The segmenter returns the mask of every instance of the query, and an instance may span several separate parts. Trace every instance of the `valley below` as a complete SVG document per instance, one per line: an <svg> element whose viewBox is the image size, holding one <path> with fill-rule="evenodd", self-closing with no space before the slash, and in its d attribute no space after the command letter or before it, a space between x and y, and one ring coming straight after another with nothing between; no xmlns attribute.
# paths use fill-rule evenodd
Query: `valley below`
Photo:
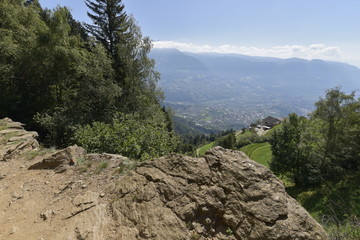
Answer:
<svg viewBox="0 0 360 240"><path fill-rule="evenodd" d="M282 118L293 112L305 116L314 109L314 103L330 88L340 87L345 91L351 91L360 88L360 70L348 64L318 60L307 60L294 58L286 59L263 57L254 57L235 54L195 53L182 52L175 49L153 49L150 56L156 60L156 67L162 76L159 85L163 90L165 95L165 104L175 112L175 116L182 119L181 122L187 122L198 127L201 132L223 130L232 128L236 130L246 127L251 123L270 115L278 118Z"/></svg>

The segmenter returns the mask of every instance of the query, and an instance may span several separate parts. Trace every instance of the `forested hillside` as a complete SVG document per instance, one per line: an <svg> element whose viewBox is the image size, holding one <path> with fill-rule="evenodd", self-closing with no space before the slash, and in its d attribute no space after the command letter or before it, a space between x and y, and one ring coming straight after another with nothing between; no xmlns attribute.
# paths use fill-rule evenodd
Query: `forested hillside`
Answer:
<svg viewBox="0 0 360 240"><path fill-rule="evenodd" d="M27 128L38 131L43 141L49 145L58 146L65 146L71 143L78 143L94 151L109 151L109 147L105 147L104 143L112 143L113 151L136 158L144 158L150 156L158 156L169 152L174 148L175 142L169 114L162 106L163 94L158 88L159 73L154 70L154 61L147 56L152 46L150 39L143 36L133 17L127 14L121 0L108 1L102 0L87 0L88 14L94 23L85 25L73 19L70 11L65 7L58 7L53 10L43 9L37 0L2 0L0 4L0 117L8 117L26 124ZM145 138L148 144L144 149Z"/></svg>

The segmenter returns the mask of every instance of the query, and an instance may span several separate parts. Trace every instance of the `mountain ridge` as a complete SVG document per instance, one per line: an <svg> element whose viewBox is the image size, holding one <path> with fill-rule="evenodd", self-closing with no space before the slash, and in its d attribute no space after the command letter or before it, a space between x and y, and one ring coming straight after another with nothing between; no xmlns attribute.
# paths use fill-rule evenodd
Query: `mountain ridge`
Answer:
<svg viewBox="0 0 360 240"><path fill-rule="evenodd" d="M286 59L269 57L257 57L235 54L205 53L198 53L182 52L176 49L163 49L157 48L152 50L150 55L156 62L156 68L161 74L159 85L165 93L165 104L171 106L179 117L186 118L204 127L215 130L222 130L232 128L240 128L246 126L251 122L269 115L282 118L293 111L303 116L312 111L314 104L318 99L328 89L341 86L344 91L352 91L360 88L360 69L350 64L316 59L310 60L295 58Z"/></svg>

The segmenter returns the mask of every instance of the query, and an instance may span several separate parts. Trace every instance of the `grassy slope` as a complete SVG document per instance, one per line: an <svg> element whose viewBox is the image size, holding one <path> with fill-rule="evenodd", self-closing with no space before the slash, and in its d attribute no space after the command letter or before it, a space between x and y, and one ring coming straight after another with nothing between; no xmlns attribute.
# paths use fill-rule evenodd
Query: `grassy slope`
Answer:
<svg viewBox="0 0 360 240"><path fill-rule="evenodd" d="M324 183L320 186L304 188L295 186L286 188L287 193L294 198L319 222L324 226L332 239L351 240L360 239L360 177L360 171L359 171L346 175L341 181L336 183L330 182Z"/></svg>
<svg viewBox="0 0 360 240"><path fill-rule="evenodd" d="M278 124L280 125L277 125L272 128L267 132L266 133L266 134L264 135L269 136L275 131L277 131L275 130L279 128L283 125L282 124Z"/></svg>
<svg viewBox="0 0 360 240"><path fill-rule="evenodd" d="M287 191L290 195L298 200L316 219L322 214L331 215L335 212L337 213L336 217L340 220L342 220L348 216L354 214L360 217L360 170L349 174L340 181L336 183L332 182L328 182L316 187L303 188L299 187L288 187Z"/></svg>
<svg viewBox="0 0 360 240"><path fill-rule="evenodd" d="M271 159L272 155L271 150L271 145L267 142L263 143L255 143L245 146L240 149L242 151L251 159L267 167L269 167L269 163Z"/></svg>
<svg viewBox="0 0 360 240"><path fill-rule="evenodd" d="M237 135L236 134L237 139L249 137L254 134L256 134L250 131L246 131L242 133L241 133Z"/></svg>
<svg viewBox="0 0 360 240"><path fill-rule="evenodd" d="M196 156L199 157L203 156L207 150L208 150L216 145L216 144L215 140L214 142L212 142L203 146L200 148L196 150Z"/></svg>

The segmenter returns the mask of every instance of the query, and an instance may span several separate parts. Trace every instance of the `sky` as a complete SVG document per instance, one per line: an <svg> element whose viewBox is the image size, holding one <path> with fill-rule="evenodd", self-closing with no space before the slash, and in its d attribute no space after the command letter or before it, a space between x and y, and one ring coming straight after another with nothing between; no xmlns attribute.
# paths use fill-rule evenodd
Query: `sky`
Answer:
<svg viewBox="0 0 360 240"><path fill-rule="evenodd" d="M123 0L127 14L134 16L142 30L143 36L149 36L153 41L155 47L177 48L184 51L197 52L207 52L236 53L255 56L267 56L285 58L297 57L308 59L320 59L345 62L360 67L360 0L222 0ZM40 0L41 5L51 9L57 6L68 6L72 11L74 18L80 21L90 22L86 14L88 10L83 0Z"/></svg>

